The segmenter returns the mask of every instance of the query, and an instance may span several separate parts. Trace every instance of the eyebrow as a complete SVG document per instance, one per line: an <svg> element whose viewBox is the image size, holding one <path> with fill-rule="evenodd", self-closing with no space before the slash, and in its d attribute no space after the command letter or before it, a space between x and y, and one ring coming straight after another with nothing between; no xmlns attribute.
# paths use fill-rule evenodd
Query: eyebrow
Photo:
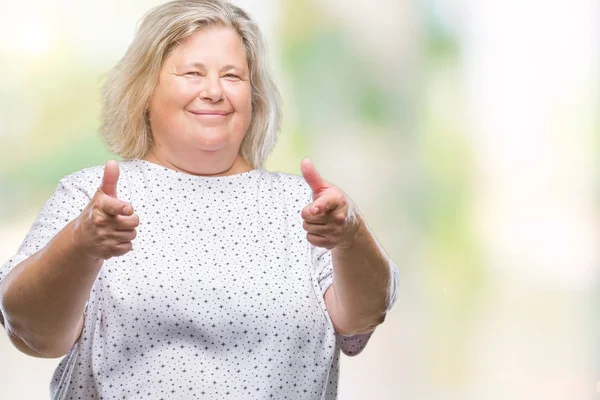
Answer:
<svg viewBox="0 0 600 400"><path fill-rule="evenodd" d="M195 67L201 69L206 69L206 67L203 63L197 62L192 62L194 63L189 63L181 66L184 67ZM227 70L235 69L236 70L243 71L246 69L238 67L232 64L227 64L221 68L221 72Z"/></svg>

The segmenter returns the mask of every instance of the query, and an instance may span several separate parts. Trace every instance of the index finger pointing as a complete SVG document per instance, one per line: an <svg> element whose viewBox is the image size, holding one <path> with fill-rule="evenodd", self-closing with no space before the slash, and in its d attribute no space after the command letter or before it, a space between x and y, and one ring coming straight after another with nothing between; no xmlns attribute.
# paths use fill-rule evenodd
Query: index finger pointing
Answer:
<svg viewBox="0 0 600 400"><path fill-rule="evenodd" d="M115 216L120 215L125 215L125 216L133 214L133 207L129 204L123 201L106 196L102 196L102 199L98 207L106 214Z"/></svg>

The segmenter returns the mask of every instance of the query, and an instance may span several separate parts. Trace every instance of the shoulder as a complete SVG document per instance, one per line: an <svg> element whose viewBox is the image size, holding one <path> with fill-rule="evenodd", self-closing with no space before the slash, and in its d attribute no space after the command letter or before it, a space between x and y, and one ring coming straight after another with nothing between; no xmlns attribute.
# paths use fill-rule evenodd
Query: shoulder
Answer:
<svg viewBox="0 0 600 400"><path fill-rule="evenodd" d="M61 180L61 182L72 184L77 184L84 185L87 183L96 183L97 179L102 177L104 169L104 165L97 165L95 166L87 167L71 173L65 176Z"/></svg>
<svg viewBox="0 0 600 400"><path fill-rule="evenodd" d="M56 188L56 194L62 194L60 193L68 194L83 193L88 197L92 197L94 192L96 191L102 178L104 167L103 165L96 165L98 166L87 167L69 174L60 179Z"/></svg>
<svg viewBox="0 0 600 400"><path fill-rule="evenodd" d="M269 171L263 170L262 175L262 179L271 183L271 185L279 191L293 198L304 198L311 195L311 191L310 187L303 177L298 175L277 171Z"/></svg>
<svg viewBox="0 0 600 400"><path fill-rule="evenodd" d="M59 180L56 190L57 193L71 194L75 196L83 194L88 198L91 199L101 185L104 173L105 164L101 164L83 168L67 175ZM124 178L131 173L133 167L129 161L117 161L119 166L119 175L118 187L122 189L127 179Z"/></svg>
<svg viewBox="0 0 600 400"><path fill-rule="evenodd" d="M101 184L104 173L105 165L103 164L83 168L77 171L71 173L63 177L59 182L59 187L62 186L94 193ZM128 175L135 167L131 161L118 161L120 177L121 178L125 175ZM119 186L123 181L123 179L119 179Z"/></svg>

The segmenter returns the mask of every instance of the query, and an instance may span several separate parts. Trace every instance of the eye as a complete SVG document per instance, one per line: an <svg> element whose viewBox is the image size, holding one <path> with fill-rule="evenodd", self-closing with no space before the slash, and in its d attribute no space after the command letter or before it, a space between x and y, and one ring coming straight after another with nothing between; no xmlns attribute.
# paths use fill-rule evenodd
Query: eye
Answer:
<svg viewBox="0 0 600 400"><path fill-rule="evenodd" d="M228 74L225 75L226 79L227 77L236 79L240 79L240 77L234 74L230 73Z"/></svg>
<svg viewBox="0 0 600 400"><path fill-rule="evenodd" d="M192 72L188 72L184 75L199 76L200 76L199 72L195 71L190 71Z"/></svg>

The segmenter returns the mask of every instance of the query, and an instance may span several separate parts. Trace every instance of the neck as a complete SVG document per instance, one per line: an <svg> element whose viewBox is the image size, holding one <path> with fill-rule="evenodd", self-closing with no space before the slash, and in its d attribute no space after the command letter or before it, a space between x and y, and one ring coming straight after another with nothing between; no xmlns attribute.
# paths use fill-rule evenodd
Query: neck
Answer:
<svg viewBox="0 0 600 400"><path fill-rule="evenodd" d="M141 159L150 162L181 172L193 175L202 176L225 176L237 174L250 171L253 169L239 154L236 156L232 164L224 170L216 172L211 172L215 169L207 169L203 173L202 169L194 168L183 164L176 159L171 159L157 154L152 150Z"/></svg>

